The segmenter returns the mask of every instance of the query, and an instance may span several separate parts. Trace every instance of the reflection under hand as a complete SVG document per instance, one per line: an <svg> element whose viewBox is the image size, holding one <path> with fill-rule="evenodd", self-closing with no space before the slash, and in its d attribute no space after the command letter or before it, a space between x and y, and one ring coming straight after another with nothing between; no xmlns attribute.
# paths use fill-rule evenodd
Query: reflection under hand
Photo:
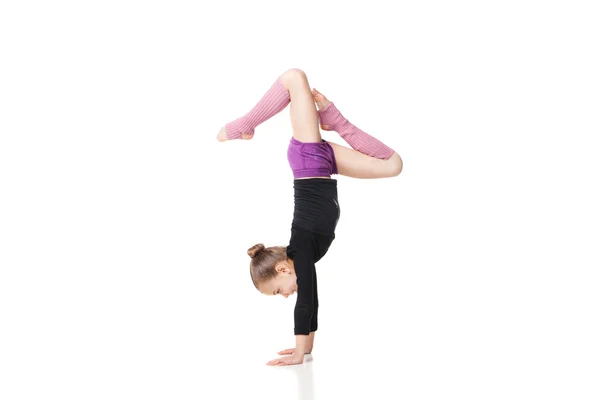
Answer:
<svg viewBox="0 0 600 400"><path fill-rule="evenodd" d="M288 371L293 370L297 380L298 400L314 400L313 373L312 367L313 361L313 357L310 353L304 356L303 364L274 367L274 370L283 371Z"/></svg>
<svg viewBox="0 0 600 400"><path fill-rule="evenodd" d="M294 369L297 377L298 386L299 400L313 400L314 398L313 376L312 365L313 358L311 354L307 354L304 359L303 364L296 365Z"/></svg>

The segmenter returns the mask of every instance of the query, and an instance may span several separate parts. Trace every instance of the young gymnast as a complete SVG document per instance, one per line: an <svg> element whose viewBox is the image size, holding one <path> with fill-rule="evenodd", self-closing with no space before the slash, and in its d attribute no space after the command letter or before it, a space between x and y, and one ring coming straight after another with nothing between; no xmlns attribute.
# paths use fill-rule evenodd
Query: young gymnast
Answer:
<svg viewBox="0 0 600 400"><path fill-rule="evenodd" d="M294 211L289 245L266 247L262 244L256 244L247 251L251 258L250 273L253 284L262 294L289 296L297 292L294 320L295 347L278 352L283 357L269 361L267 365L290 365L303 363L304 355L312 352L317 322L318 310L317 279L315 265L327 252L335 237L335 231L340 215L337 191L337 180L330 177L336 174L363 179L394 177L400 174L403 164L399 155L393 150L349 122L331 102L315 89L311 90L306 74L301 69L289 69L280 75L255 106L245 115L223 126L216 137L221 142L234 139L252 140L256 127L284 109L289 103L293 135L288 146L287 155L294 179ZM322 140L319 128L319 119L322 130L335 131L350 145L352 149Z"/></svg>

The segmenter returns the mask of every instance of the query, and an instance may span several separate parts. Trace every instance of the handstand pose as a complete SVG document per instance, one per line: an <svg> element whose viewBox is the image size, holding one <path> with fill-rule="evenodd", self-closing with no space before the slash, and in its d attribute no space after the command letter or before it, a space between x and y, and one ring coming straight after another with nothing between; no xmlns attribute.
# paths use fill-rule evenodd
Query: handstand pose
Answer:
<svg viewBox="0 0 600 400"><path fill-rule="evenodd" d="M287 152L288 160L294 176L294 214L291 226L291 237L288 246L276 246L265 248L264 244L256 244L247 251L250 257L250 275L254 285L262 294L288 296L297 292L297 297L294 313L295 348L280 351L278 354L287 356L269 361L267 365L283 365L302 364L305 354L311 353L317 324L318 306L316 264L327 252L335 237L335 230L340 214L337 192L337 180L330 177L335 174L364 179L393 177L400 174L403 164L399 155L393 150L349 122L331 102L315 89L311 90L305 73L298 69L290 69L281 74L252 110L245 115L225 125L216 136L221 142L233 139L252 139L256 127L290 105L290 115L293 133ZM335 131L350 145L352 149L322 140L319 128L319 119L322 130Z"/></svg>

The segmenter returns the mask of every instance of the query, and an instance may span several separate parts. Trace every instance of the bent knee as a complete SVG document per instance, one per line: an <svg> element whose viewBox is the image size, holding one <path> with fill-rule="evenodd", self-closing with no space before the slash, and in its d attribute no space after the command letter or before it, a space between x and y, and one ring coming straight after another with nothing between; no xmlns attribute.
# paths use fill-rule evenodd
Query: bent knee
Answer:
<svg viewBox="0 0 600 400"><path fill-rule="evenodd" d="M296 81L302 81L307 80L307 77L304 71L300 69L296 68L292 68L287 70L281 75L282 80L283 80L289 83Z"/></svg>

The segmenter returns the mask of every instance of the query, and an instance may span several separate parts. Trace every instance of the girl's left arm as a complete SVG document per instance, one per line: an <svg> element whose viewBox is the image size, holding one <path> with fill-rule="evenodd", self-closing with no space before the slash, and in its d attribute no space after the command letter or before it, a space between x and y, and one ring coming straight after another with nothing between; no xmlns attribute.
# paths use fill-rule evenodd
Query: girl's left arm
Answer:
<svg viewBox="0 0 600 400"><path fill-rule="evenodd" d="M298 357L301 363L303 361L304 355L307 351L309 342L309 335L304 335L298 334L300 335L296 335L296 350L294 354L294 355Z"/></svg>

